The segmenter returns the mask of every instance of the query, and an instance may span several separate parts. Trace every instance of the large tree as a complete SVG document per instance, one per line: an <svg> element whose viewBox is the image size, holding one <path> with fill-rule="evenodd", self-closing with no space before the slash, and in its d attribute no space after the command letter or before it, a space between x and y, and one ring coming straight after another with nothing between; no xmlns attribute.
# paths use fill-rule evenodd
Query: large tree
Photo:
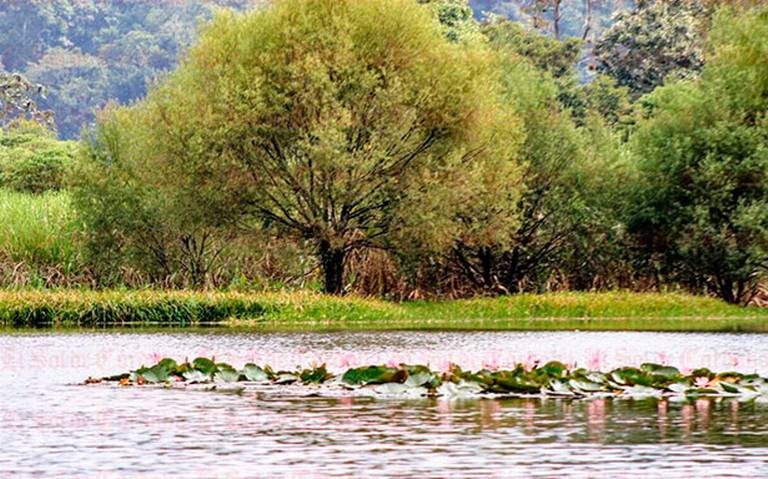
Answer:
<svg viewBox="0 0 768 479"><path fill-rule="evenodd" d="M659 89L643 100L651 112L651 117L641 122L633 139L635 156L639 171L630 208L629 226L657 274L664 275L695 290L711 292L732 303L747 303L756 292L759 282L768 271L768 96L768 9L764 7L737 15L725 9L717 16L711 37L712 54L699 80L674 83Z"/></svg>
<svg viewBox="0 0 768 479"><path fill-rule="evenodd" d="M634 9L622 12L617 15L615 23L598 39L593 52L598 71L614 77L619 85L628 87L635 98L663 84L666 77L687 78L697 74L704 62L704 29L708 18L707 10L701 0L640 0Z"/></svg>
<svg viewBox="0 0 768 479"><path fill-rule="evenodd" d="M515 115L502 100L493 54L477 41L457 45L446 40L427 9L410 0L297 0L280 2L265 10L239 15L224 13L216 17L180 68L143 103L116 115L124 121L143 122L145 133L93 146L107 151L92 158L141 162L156 175L158 185L176 184L190 194L185 201L198 204L190 210L205 210L213 223L228 217L242 225L253 219L288 236L310 241L315 248L327 293L341 293L346 257L355 249L385 247L409 237L448 243L471 236L475 241L494 241L494 233L516 218L512 206L519 196L520 178L516 152L522 136ZM117 151L119 142L129 144L128 153Z"/></svg>

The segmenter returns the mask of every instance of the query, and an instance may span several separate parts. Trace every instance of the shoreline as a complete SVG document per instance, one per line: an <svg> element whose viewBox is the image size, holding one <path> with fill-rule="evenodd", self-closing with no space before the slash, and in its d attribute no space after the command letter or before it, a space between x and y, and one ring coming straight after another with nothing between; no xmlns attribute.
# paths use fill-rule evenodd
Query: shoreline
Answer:
<svg viewBox="0 0 768 479"><path fill-rule="evenodd" d="M634 293L621 291L597 293L570 292L520 295L444 301L419 301L398 303L354 296L335 297L307 291L267 293L170 291L148 290L129 291L57 290L0 290L0 328L50 328L160 327L218 327L270 331L347 329L352 330L370 329L375 330L416 329L558 331L653 331L768 332L768 308L734 306L713 298L674 293Z"/></svg>

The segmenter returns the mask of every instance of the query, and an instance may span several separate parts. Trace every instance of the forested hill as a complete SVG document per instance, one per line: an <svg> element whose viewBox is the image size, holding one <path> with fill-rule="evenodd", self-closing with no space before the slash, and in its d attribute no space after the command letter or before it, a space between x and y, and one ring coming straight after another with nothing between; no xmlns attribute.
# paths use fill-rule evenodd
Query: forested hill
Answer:
<svg viewBox="0 0 768 479"><path fill-rule="evenodd" d="M195 38L199 23L210 17L217 6L239 9L256 8L269 0L0 0L0 70L23 73L33 81L47 86L48 94L41 106L53 110L60 135L67 138L76 137L84 124L92 121L94 109L104 105L110 100L127 103L144 96L148 86L157 75L174 67L179 57ZM594 36L606 26L615 11L627 7L629 0L511 0L470 0L470 4L476 19L483 19L488 13L506 16L553 37L555 28L553 5L559 5L560 22L556 22L561 37L583 37L585 25L590 25L588 36ZM439 0L448 3L463 4L467 0ZM585 22L587 13L591 10L591 22Z"/></svg>

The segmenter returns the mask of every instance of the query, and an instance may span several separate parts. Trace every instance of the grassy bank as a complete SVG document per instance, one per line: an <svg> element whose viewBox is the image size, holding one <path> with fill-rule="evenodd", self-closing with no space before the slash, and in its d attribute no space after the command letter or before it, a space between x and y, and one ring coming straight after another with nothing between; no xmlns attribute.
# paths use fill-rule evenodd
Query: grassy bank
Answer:
<svg viewBox="0 0 768 479"><path fill-rule="evenodd" d="M395 303L355 297L335 298L307 292L254 294L230 292L90 291L63 290L59 291L0 291L0 325L18 327L62 326L89 327L114 326L193 326L215 324L238 328L287 329L367 328L384 329L436 329L605 330L734 331L753 331L768 332L768 309L734 307L715 299L676 294L600 293L562 293L451 301Z"/></svg>

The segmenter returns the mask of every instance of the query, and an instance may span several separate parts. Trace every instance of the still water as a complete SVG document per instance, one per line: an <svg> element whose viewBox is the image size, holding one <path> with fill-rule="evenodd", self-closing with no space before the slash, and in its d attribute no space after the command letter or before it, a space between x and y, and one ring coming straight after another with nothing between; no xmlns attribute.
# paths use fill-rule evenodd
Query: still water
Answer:
<svg viewBox="0 0 768 479"><path fill-rule="evenodd" d="M192 332L85 332L0 334L0 477L350 477L404 477L625 476L629 477L768 476L768 404L702 400L679 402L663 400L465 400L461 401L378 399L362 397L304 397L296 388L270 388L238 394L210 392L76 385L88 377L120 373L167 356L179 359L210 355L238 366L251 361L279 368L325 362L333 369L391 361L429 364L437 368L450 361L467 368L508 365L517 361L557 359L600 370L652 360L686 368L702 367L768 374L768 335L596 332L357 332L253 333L212 330Z"/></svg>

